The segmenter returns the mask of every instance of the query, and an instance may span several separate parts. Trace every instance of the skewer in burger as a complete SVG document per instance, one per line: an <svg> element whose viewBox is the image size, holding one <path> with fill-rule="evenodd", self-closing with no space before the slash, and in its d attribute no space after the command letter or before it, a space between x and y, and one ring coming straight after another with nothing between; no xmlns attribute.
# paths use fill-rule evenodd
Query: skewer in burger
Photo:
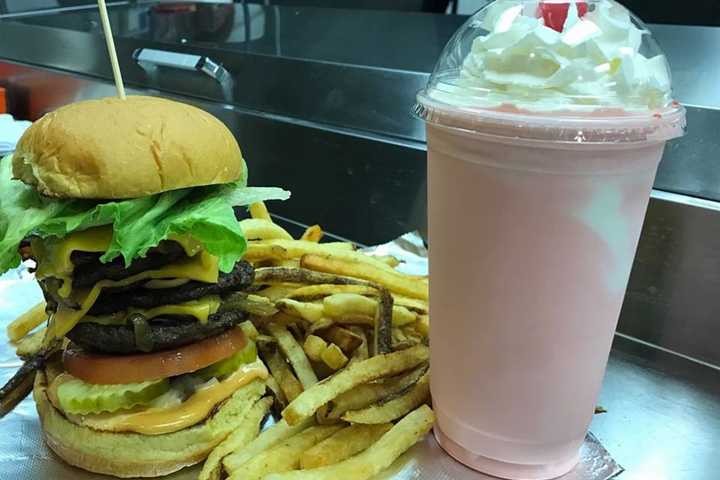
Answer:
<svg viewBox="0 0 720 480"><path fill-rule="evenodd" d="M123 477L164 475L203 460L212 448L240 424L265 393L266 368L258 358L254 344L240 325L249 317L243 309L244 290L253 282L253 268L241 259L247 245L232 208L268 199L286 199L290 194L278 188L247 188L245 163L235 138L217 118L191 106L163 99L139 96L85 101L65 106L35 122L20 140L15 154L0 161L0 273L19 265L22 258L35 260L35 273L47 303L48 322L41 353L26 365L8 391L34 379L33 393L47 443L64 461L87 470Z"/></svg>

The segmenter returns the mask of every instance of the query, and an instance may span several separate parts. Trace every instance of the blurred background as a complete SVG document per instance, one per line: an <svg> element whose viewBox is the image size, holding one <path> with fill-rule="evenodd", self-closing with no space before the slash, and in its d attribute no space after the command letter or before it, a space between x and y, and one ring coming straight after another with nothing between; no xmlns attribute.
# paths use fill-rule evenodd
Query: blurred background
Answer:
<svg viewBox="0 0 720 480"><path fill-rule="evenodd" d="M438 13L443 12L454 14L469 15L481 7L487 0L248 0L242 1L214 2L218 3L251 3L267 5L327 7L351 9L367 9ZM621 0L625 5L648 23L691 25L720 26L720 0L694 0L690 2L679 2L675 0ZM93 0L0 0L0 14L50 8L88 5L97 3Z"/></svg>

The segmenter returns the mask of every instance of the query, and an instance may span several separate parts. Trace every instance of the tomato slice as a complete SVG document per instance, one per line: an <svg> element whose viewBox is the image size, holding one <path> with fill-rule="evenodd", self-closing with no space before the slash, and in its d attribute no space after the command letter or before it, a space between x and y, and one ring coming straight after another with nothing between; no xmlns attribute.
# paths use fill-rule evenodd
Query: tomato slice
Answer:
<svg viewBox="0 0 720 480"><path fill-rule="evenodd" d="M232 355L246 346L246 339L242 330L237 327L223 333L177 349L143 354L115 356L89 353L78 349L68 348L63 355L63 365L70 374L88 383L97 384L128 384L160 379L192 372L208 366Z"/></svg>

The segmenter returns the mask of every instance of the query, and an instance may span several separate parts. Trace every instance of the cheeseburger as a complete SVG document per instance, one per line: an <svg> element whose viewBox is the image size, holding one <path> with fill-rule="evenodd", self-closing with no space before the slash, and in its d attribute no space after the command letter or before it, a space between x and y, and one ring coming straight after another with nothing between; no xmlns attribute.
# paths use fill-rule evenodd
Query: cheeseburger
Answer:
<svg viewBox="0 0 720 480"><path fill-rule="evenodd" d="M264 395L267 370L257 356L255 346L241 325L248 319L244 292L253 282L253 268L241 258L247 246L233 208L262 200L288 198L288 193L276 188L247 188L245 163L235 138L218 119L192 106L158 98L131 96L124 100L110 98L73 103L44 116L26 131L13 155L0 160L0 273L18 266L22 260L29 260L46 300L47 327L44 334L41 361L35 361L34 396L47 444L65 461L86 470L123 477L162 476L203 460L242 420L248 409Z"/></svg>

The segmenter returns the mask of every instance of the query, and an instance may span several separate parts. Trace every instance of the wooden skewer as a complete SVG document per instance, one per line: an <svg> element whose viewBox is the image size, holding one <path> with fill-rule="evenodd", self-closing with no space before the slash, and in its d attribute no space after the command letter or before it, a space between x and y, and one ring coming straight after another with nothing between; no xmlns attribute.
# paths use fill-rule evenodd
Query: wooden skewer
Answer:
<svg viewBox="0 0 720 480"><path fill-rule="evenodd" d="M98 4L100 16L106 41L109 56L117 91L119 97L124 100L126 96L122 76L119 65L111 28L108 16L106 4L105 0L98 0Z"/></svg>

